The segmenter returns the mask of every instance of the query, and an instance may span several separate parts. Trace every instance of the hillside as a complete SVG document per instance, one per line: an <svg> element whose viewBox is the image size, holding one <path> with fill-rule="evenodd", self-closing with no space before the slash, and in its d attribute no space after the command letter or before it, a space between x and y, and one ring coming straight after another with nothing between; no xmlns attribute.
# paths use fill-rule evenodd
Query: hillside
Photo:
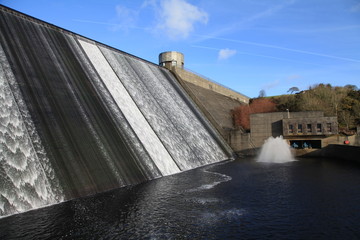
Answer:
<svg viewBox="0 0 360 240"><path fill-rule="evenodd" d="M249 129L248 119L250 114L255 113L261 113L279 111L288 111L292 112L307 111L323 111L325 116L337 116L340 130L344 132L351 132L356 126L360 124L360 91L355 85L347 85L343 87L336 86L334 87L329 84L319 84L311 87L307 90L294 94L276 96L272 97L252 99L249 105L237 107L233 111L234 125L237 127L241 127L247 130Z"/></svg>

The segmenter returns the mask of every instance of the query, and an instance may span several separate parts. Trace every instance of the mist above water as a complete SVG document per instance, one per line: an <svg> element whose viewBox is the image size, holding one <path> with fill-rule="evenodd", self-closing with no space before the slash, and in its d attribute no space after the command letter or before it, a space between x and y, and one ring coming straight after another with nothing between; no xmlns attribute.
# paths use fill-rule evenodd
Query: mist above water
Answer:
<svg viewBox="0 0 360 240"><path fill-rule="evenodd" d="M269 137L265 142L261 148L260 154L259 155L257 159L257 162L281 163L295 161L295 160L291 152L289 144L284 140L282 136L274 138L275 137Z"/></svg>

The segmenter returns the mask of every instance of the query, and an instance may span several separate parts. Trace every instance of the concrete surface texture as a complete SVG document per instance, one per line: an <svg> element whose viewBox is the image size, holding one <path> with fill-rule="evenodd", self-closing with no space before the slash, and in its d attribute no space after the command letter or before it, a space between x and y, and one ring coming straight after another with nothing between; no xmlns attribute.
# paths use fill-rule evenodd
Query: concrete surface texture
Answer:
<svg viewBox="0 0 360 240"><path fill-rule="evenodd" d="M183 69L179 68L173 68L172 70L176 72L183 80L191 83L201 87L212 91L223 95L228 97L239 101L245 103L249 103L249 97L230 89L217 83L211 81L199 75Z"/></svg>

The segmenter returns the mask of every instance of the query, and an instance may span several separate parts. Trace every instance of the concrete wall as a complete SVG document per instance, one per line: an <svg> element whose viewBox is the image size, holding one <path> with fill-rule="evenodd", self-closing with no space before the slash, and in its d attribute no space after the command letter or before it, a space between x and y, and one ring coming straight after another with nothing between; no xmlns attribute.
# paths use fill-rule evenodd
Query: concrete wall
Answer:
<svg viewBox="0 0 360 240"><path fill-rule="evenodd" d="M337 117L298 117L300 118L295 118L283 119L283 136L289 137L294 136L303 136L326 135L338 134L338 128ZM290 130L289 126L292 126L292 130ZM321 127L317 128L319 123ZM332 124L330 126L328 129L328 124ZM299 125L302 127L300 131ZM308 129L308 125L311 127Z"/></svg>
<svg viewBox="0 0 360 240"><path fill-rule="evenodd" d="M360 147L356 146L342 145L331 144L323 148L309 153L302 156L303 157L315 157L328 158L342 160L355 162L360 163L360 157L359 159L360 153Z"/></svg>
<svg viewBox="0 0 360 240"><path fill-rule="evenodd" d="M251 139L255 146L256 147L261 147L264 142L267 139L271 136L276 137L282 135L283 135L282 130L282 120L283 118L287 118L288 114L287 112L277 112L273 113L267 113L251 114L250 117Z"/></svg>
<svg viewBox="0 0 360 240"><path fill-rule="evenodd" d="M191 83L201 87L218 93L223 95L237 100L244 103L249 103L249 97L246 96L236 92L230 89L210 81L204 78L193 73L180 68L173 68L172 70L176 72L183 80Z"/></svg>
<svg viewBox="0 0 360 240"><path fill-rule="evenodd" d="M184 66L184 56L182 53L174 51L167 51L169 52L164 52L159 55L159 65L165 67L169 69L172 67L176 67L183 68Z"/></svg>
<svg viewBox="0 0 360 240"><path fill-rule="evenodd" d="M356 135L355 137L354 135L354 145L359 146L360 146L360 135Z"/></svg>
<svg viewBox="0 0 360 240"><path fill-rule="evenodd" d="M250 133L244 133L243 131L239 130L233 130L229 132L229 135L228 142L234 151L239 155L249 155L253 156L256 155L259 148L254 145L252 141Z"/></svg>
<svg viewBox="0 0 360 240"><path fill-rule="evenodd" d="M357 137L359 137L355 135L351 136L346 136L337 134L326 138L322 140L322 145L325 146L333 144L338 144L343 145L345 140L349 140L350 141L349 145L358 146L359 146L357 142Z"/></svg>
<svg viewBox="0 0 360 240"><path fill-rule="evenodd" d="M183 69L184 62L183 61L183 55L178 52L164 52L159 55L159 65L171 70L171 71L180 83L211 123L223 137L225 141L229 144L234 151L237 151L250 148L248 142L249 136L244 137L241 130L236 130L233 125L232 110L240 105L249 103L249 97L216 83L201 76ZM179 66L179 62L183 63Z"/></svg>
<svg viewBox="0 0 360 240"><path fill-rule="evenodd" d="M283 129L283 119L287 120L288 119L313 118L321 118L324 116L322 111L309 111L307 112L281 112L265 113L251 114L250 117L251 139L255 146L256 147L260 147L264 142L267 139L271 136L276 137L282 135L284 136Z"/></svg>
<svg viewBox="0 0 360 240"><path fill-rule="evenodd" d="M240 105L248 103L249 98L239 93L232 91L232 90L207 80L200 76L177 67L170 67L170 69L179 82L198 106L200 109L234 151L238 151L249 148L248 135L244 136L242 135L243 131L234 129L232 115L231 111Z"/></svg>
<svg viewBox="0 0 360 240"><path fill-rule="evenodd" d="M214 118L221 128L228 129L233 129L233 120L231 112L234 108L241 106L243 103L237 100L228 97L210 90L201 87L196 85L189 82L184 81L189 90L202 102L202 104L206 109L212 116Z"/></svg>
<svg viewBox="0 0 360 240"><path fill-rule="evenodd" d="M206 117L207 119L212 125L220 134L223 138L225 141L228 137L228 133L225 129L220 126L219 122L215 119L211 113L204 105L204 101L199 98L197 92L192 90L187 83L187 82L182 79L175 71L171 71L179 83L191 98L199 109Z"/></svg>
<svg viewBox="0 0 360 240"><path fill-rule="evenodd" d="M239 151L245 148L249 148L248 136L243 136L241 130L237 130L233 129L231 110L236 107L244 104L239 101L215 92L208 89L203 88L192 83L188 82L183 79L174 71L172 72L184 89L193 100L209 121L220 134L233 151Z"/></svg>

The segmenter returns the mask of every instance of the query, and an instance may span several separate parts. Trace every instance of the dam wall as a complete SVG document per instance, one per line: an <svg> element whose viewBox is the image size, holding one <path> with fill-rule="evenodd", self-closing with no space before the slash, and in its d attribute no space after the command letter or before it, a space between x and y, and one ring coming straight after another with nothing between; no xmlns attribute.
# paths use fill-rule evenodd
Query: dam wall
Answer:
<svg viewBox="0 0 360 240"><path fill-rule="evenodd" d="M9 215L83 196L90 195L116 188L131 185L232 158L232 151L187 94L169 70L121 51L15 11L0 5L0 176L0 216Z"/></svg>
<svg viewBox="0 0 360 240"><path fill-rule="evenodd" d="M209 80L204 77L203 77L179 67L175 67L171 69L176 72L183 80L191 83L202 88L215 92L222 95L233 99L239 101L239 102L248 104L249 102L249 97L230 89L226 87Z"/></svg>
<svg viewBox="0 0 360 240"><path fill-rule="evenodd" d="M184 56L182 53L173 51L159 53L159 65L170 70L184 89L211 123L214 127L231 147L233 151L243 150L243 143L248 146L247 138L242 135L243 131L234 127L233 112L234 109L242 105L249 103L250 98L240 93L213 81L203 76L188 70L184 69Z"/></svg>

